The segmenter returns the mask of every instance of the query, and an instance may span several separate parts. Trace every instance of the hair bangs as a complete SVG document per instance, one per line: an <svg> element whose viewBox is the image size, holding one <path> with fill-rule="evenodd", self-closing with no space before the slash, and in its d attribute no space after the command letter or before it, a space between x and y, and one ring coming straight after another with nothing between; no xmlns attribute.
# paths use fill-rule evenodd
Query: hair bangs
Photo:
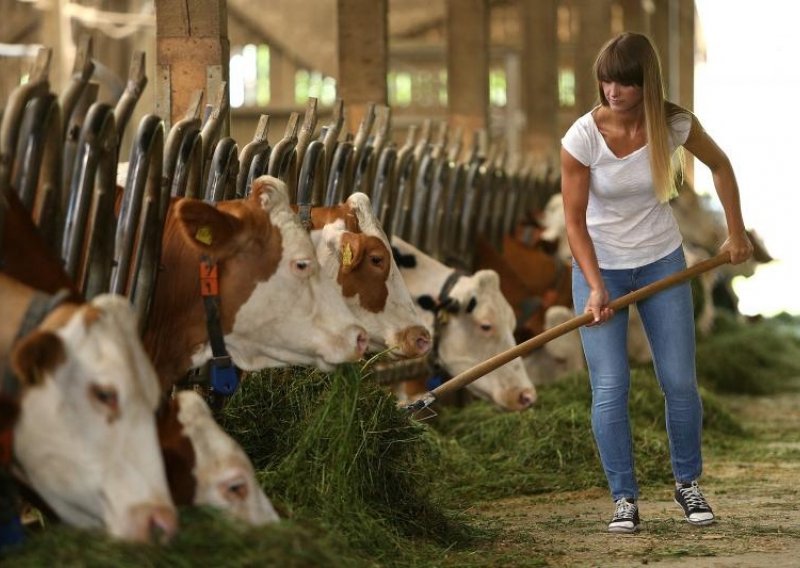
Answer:
<svg viewBox="0 0 800 568"><path fill-rule="evenodd" d="M598 80L602 82L615 82L625 85L630 85L643 86L644 80L644 73L640 62L635 58L629 56L621 49L619 45L615 45L601 54L596 63L596 75Z"/></svg>

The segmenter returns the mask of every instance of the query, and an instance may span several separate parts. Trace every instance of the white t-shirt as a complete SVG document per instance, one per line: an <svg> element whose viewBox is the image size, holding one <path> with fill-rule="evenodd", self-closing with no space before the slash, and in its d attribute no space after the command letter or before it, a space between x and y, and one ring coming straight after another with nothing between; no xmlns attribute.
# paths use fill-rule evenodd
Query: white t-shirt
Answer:
<svg viewBox="0 0 800 568"><path fill-rule="evenodd" d="M599 266L604 269L624 269L640 267L665 256L681 245L682 238L669 203L660 203L655 194L649 162L649 151L647 145L621 158L616 157L608 147L590 111L575 122L561 140L563 148L584 165L590 167L589 195L586 216L587 228L593 243ZM669 117L670 139L673 151L687 140L691 125L691 114L681 112Z"/></svg>

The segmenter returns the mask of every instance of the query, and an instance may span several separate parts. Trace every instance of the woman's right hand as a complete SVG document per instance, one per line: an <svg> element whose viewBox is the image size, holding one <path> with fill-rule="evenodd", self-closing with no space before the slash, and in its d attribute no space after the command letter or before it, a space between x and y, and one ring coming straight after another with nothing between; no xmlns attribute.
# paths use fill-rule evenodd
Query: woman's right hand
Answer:
<svg viewBox="0 0 800 568"><path fill-rule="evenodd" d="M614 314L614 310L609 307L609 296L607 291L605 287L591 290L585 306L584 313L592 313L594 321L586 325L588 327L601 324L609 320Z"/></svg>

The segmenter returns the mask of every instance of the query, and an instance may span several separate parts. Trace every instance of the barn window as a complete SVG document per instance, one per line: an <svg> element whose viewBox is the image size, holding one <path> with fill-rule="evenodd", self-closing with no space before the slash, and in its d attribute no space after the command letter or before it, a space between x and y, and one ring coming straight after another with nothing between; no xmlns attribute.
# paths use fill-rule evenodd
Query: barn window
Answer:
<svg viewBox="0 0 800 568"><path fill-rule="evenodd" d="M248 44L237 48L233 48L230 60L229 79L230 105L235 108L246 106L264 106L268 104L270 99L270 81L269 77L270 65L270 58L269 47L263 44L259 45Z"/></svg>
<svg viewBox="0 0 800 568"><path fill-rule="evenodd" d="M298 70L295 75L295 103L299 105L305 105L309 97L317 98L320 105L325 106L329 106L334 103L336 96L336 86L335 79L324 75L319 71Z"/></svg>
<svg viewBox="0 0 800 568"><path fill-rule="evenodd" d="M507 84L506 73L504 69L491 69L489 76L489 100L491 105L497 107L505 107L507 102Z"/></svg>
<svg viewBox="0 0 800 568"><path fill-rule="evenodd" d="M410 105L412 100L412 81L410 73L406 72L395 72L393 71L388 74L387 80L388 96L390 106L399 106L406 107Z"/></svg>
<svg viewBox="0 0 800 568"><path fill-rule="evenodd" d="M574 69L563 67L558 70L558 82L559 104L564 107L571 107L575 105L575 78Z"/></svg>

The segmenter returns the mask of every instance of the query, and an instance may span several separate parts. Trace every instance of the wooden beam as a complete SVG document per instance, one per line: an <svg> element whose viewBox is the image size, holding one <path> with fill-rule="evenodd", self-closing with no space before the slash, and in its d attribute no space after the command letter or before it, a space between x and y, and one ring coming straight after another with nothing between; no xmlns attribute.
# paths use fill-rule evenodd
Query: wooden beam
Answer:
<svg viewBox="0 0 800 568"><path fill-rule="evenodd" d="M344 101L346 112L346 127L348 131L355 133L370 104L387 105L388 39L388 9L387 0L337 0L337 28L338 32L337 53L338 69L337 86L338 96Z"/></svg>
<svg viewBox="0 0 800 568"><path fill-rule="evenodd" d="M228 81L230 49L227 33L227 15L226 0L156 0L156 42L157 48L156 105L157 113L170 124L180 119L188 107L194 90L204 90L206 103L212 103L221 84Z"/></svg>
<svg viewBox="0 0 800 568"><path fill-rule="evenodd" d="M451 128L462 128L466 134L488 128L489 87L489 51L490 13L488 0L447 0L447 62L449 122Z"/></svg>
<svg viewBox="0 0 800 568"><path fill-rule="evenodd" d="M576 66L575 70L576 92L576 106L580 114L588 111L599 99L597 83L593 73L593 65L599 51L610 38L611 31L610 0L580 0L577 4L579 11L580 28L576 50Z"/></svg>
<svg viewBox="0 0 800 568"><path fill-rule="evenodd" d="M557 120L559 109L558 82L558 69L557 6L556 2L522 2L520 8L520 18L522 22L523 50L522 54L523 108L526 119L525 126L525 150L539 163L557 164L557 154L559 147L559 137Z"/></svg>

